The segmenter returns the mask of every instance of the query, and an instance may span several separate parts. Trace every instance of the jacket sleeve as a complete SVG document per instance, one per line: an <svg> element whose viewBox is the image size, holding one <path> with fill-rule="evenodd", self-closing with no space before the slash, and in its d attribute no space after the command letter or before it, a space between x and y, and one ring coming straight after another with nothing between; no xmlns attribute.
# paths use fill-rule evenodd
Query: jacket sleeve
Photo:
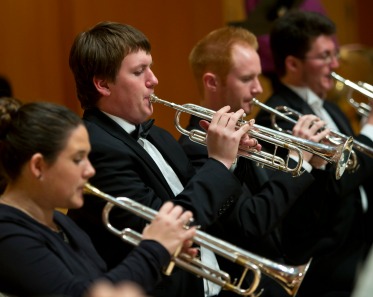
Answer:
<svg viewBox="0 0 373 297"><path fill-rule="evenodd" d="M108 272L103 270L95 265L95 261L84 260L79 254L89 251L66 245L62 248L40 236L29 231L21 232L15 230L0 239L0 263L1 267L0 274L0 290L16 296L45 296L49 295L80 296L97 280L104 278L108 279L115 283L126 281L134 281L148 291L154 288L156 284L160 279L161 268L168 263L170 256L166 250L159 244L153 241L144 241L115 268ZM71 260L78 263L78 268L68 265ZM98 262L102 260L98 258Z"/></svg>
<svg viewBox="0 0 373 297"><path fill-rule="evenodd" d="M246 186L246 184L258 182L254 180L246 180L243 188L246 189L235 206L234 210L229 216L228 221L237 221L236 225L240 226L241 230L248 236L257 236L262 237L267 235L280 225L282 221L298 198L305 194L314 181L314 177L310 173L306 172L297 177L292 177L291 174L277 171L271 171L271 175L263 185L257 190L252 191L254 185ZM289 165L294 166L296 161L290 160ZM246 160L244 162L251 162Z"/></svg>

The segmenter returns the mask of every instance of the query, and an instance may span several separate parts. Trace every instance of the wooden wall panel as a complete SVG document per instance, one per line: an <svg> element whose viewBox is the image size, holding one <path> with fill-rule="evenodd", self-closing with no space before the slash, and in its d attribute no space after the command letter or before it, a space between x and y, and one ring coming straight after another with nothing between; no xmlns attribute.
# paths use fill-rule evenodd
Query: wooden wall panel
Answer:
<svg viewBox="0 0 373 297"><path fill-rule="evenodd" d="M68 56L70 47L75 35L102 20L110 20L130 24L142 30L149 38L153 46L154 71L159 80L159 85L156 89L156 94L165 99L179 103L198 102L198 95L187 61L189 52L196 41L210 31L225 24L226 20L233 20L232 13L242 18L242 7L239 0L177 0L105 0L1 0L0 5L2 13L0 20L0 34L1 38L0 55L0 74L8 77L12 84L15 96L25 101L50 101L64 104L81 114L79 103L76 98L74 82L68 66ZM359 0L322 0L328 14L338 25L338 39L341 44L362 42L368 45L373 45L371 32L369 15L372 5L369 1ZM173 125L174 110L156 105L154 116L157 120L157 124L167 129L177 137L179 136Z"/></svg>
<svg viewBox="0 0 373 297"><path fill-rule="evenodd" d="M0 49L0 74L7 76L11 81L15 96L26 102L33 101L51 101L66 105L78 113L82 113L75 94L75 88L72 75L68 67L68 58L69 50L74 38L79 32L88 28L101 21L108 20L131 24L144 32L150 40L153 47L152 54L154 62L153 69L159 80L159 86L155 89L158 96L177 103L198 102L198 96L187 61L189 52L196 41L210 31L224 24L222 13L221 3L215 0L182 0L178 1L170 0L149 1L145 0L108 0L104 1L92 0L1 0L2 17L0 21L0 34L2 38L2 45ZM178 137L178 132L174 129L173 122L174 111L159 105L155 107L154 115L157 120L157 124L168 129Z"/></svg>

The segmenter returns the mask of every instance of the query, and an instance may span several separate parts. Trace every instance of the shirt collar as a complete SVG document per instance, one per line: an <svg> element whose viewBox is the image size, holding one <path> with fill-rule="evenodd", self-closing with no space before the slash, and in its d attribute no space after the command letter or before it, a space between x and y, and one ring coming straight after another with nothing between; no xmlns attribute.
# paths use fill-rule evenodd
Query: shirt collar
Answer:
<svg viewBox="0 0 373 297"><path fill-rule="evenodd" d="M312 106L316 106L321 107L323 104L323 100L318 96L310 89L307 87L298 87L291 85L287 85L287 87L291 89L293 91L300 97L309 105Z"/></svg>
<svg viewBox="0 0 373 297"><path fill-rule="evenodd" d="M135 125L128 122L121 118L110 114L106 112L102 111L105 114L113 120L120 126L129 134L131 134L134 130L135 132L136 127Z"/></svg>

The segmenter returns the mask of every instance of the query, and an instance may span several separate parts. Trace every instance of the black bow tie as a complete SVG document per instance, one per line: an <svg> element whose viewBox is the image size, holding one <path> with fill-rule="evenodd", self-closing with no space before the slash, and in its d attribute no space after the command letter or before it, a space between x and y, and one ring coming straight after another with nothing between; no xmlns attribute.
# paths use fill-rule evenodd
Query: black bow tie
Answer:
<svg viewBox="0 0 373 297"><path fill-rule="evenodd" d="M132 135L137 141L140 137L142 138L146 138L150 130L150 129L153 125L155 120L153 119L151 119L139 125L136 125L136 129L131 133L131 137Z"/></svg>

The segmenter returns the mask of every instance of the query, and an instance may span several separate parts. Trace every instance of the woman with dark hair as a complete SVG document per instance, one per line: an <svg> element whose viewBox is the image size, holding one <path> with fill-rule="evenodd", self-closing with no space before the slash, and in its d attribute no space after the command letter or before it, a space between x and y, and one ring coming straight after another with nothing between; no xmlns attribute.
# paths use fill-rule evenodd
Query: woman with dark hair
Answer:
<svg viewBox="0 0 373 297"><path fill-rule="evenodd" d="M6 187L0 199L0 291L10 295L23 296L82 296L91 290L92 286L99 283L119 284L126 280L135 282L147 291L152 289L161 277L161 268L167 265L172 254L181 246L193 256L197 250L188 248L191 243L190 239L195 233L195 228L184 229L185 224L192 218L191 212L184 212L180 206L173 206L172 202L165 203L152 223L143 230L143 241L119 265L108 271L105 264L94 248L89 238L70 218L54 209L59 208L80 208L83 204L83 189L88 179L94 175L95 171L88 159L90 148L88 133L81 119L67 108L51 103L30 103L22 105L12 98L0 98L0 176L6 179ZM138 296L143 296L140 290Z"/></svg>

